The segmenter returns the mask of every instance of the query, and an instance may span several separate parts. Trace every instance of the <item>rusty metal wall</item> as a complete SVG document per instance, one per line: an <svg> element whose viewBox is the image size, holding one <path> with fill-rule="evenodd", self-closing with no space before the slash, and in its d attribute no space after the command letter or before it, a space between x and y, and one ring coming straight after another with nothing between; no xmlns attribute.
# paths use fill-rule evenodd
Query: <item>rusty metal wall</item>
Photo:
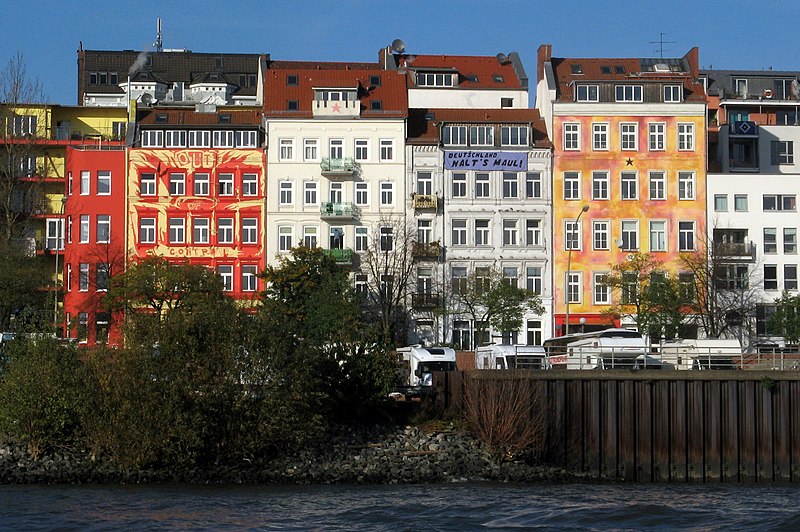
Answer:
<svg viewBox="0 0 800 532"><path fill-rule="evenodd" d="M526 387L531 394L544 393L544 398L531 397L532 403L545 405L546 441L542 457L547 463L573 471L632 481L752 482L757 481L800 481L800 376L795 372L710 371L706 372L551 371L545 372L528 371L478 370L437 375L434 385L440 407L463 413L465 379L489 382L496 379L537 380L537 386Z"/></svg>

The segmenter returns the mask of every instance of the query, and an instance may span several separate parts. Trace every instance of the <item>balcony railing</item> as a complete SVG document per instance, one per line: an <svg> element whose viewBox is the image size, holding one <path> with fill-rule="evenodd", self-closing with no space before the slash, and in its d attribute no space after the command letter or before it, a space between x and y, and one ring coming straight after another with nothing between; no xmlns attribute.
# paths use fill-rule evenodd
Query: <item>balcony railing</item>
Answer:
<svg viewBox="0 0 800 532"><path fill-rule="evenodd" d="M333 258L336 263L342 265L351 265L353 261L353 250L348 248L334 248L332 249L324 249L323 252L324 254Z"/></svg>
<svg viewBox="0 0 800 532"><path fill-rule="evenodd" d="M440 257L441 247L438 241L436 241L427 243L413 242L412 247L412 257L419 259L432 259L436 260Z"/></svg>
<svg viewBox="0 0 800 532"><path fill-rule="evenodd" d="M430 309L438 307L441 305L441 301L440 294L431 292L420 292L416 293L412 293L412 307L416 309Z"/></svg>
<svg viewBox="0 0 800 532"><path fill-rule="evenodd" d="M343 203L323 202L320 208L320 214L322 219L351 219L357 216L358 210L354 204L349 202Z"/></svg>
<svg viewBox="0 0 800 532"><path fill-rule="evenodd" d="M342 158L338 159L334 158L323 157L320 164L322 174L326 176L350 176L355 172L356 164L353 158Z"/></svg>
<svg viewBox="0 0 800 532"><path fill-rule="evenodd" d="M754 261L756 257L756 247L753 242L731 243L721 243L715 242L713 246L714 253L717 257L721 258L736 259L741 260Z"/></svg>
<svg viewBox="0 0 800 532"><path fill-rule="evenodd" d="M416 209L431 209L436 210L438 207L438 196L430 194L414 194L412 197L413 207Z"/></svg>

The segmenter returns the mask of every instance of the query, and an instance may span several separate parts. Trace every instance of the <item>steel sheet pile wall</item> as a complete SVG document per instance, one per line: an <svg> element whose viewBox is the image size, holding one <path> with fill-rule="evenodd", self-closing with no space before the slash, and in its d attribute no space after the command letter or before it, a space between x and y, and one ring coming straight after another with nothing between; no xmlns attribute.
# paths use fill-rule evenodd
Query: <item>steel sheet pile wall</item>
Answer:
<svg viewBox="0 0 800 532"><path fill-rule="evenodd" d="M546 440L543 458L547 462L574 471L634 481L800 481L800 376L795 372L754 372L732 371L684 372L581 372L577 371L529 372L493 370L440 374L435 385L440 406L463 412L465 380L472 378L485 382L496 379L536 379L544 385L531 388L546 392L545 406Z"/></svg>

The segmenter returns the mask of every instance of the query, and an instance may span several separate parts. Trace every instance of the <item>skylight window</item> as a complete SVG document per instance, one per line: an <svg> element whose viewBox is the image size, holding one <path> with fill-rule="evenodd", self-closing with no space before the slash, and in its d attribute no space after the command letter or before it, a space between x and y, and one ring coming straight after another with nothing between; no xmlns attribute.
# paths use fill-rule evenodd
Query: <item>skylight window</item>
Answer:
<svg viewBox="0 0 800 532"><path fill-rule="evenodd" d="M155 120L156 123L167 123L168 119L168 115L164 113L160 113L156 115Z"/></svg>
<svg viewBox="0 0 800 532"><path fill-rule="evenodd" d="M621 65L616 65L615 68L615 73L618 74L624 74L625 72L625 67Z"/></svg>
<svg viewBox="0 0 800 532"><path fill-rule="evenodd" d="M602 65L604 66L601 66L601 73L604 74L611 74L611 67L606 65Z"/></svg>
<svg viewBox="0 0 800 532"><path fill-rule="evenodd" d="M571 70L572 74L583 74L583 70L581 65L576 63L572 63L574 64L571 64Z"/></svg>
<svg viewBox="0 0 800 532"><path fill-rule="evenodd" d="M493 81L497 83L503 83L504 81L504 79L502 75L496 74L494 75L493 76Z"/></svg>
<svg viewBox="0 0 800 532"><path fill-rule="evenodd" d="M473 82L474 83L478 82L478 76L475 74L467 74L467 76L466 77L469 82Z"/></svg>

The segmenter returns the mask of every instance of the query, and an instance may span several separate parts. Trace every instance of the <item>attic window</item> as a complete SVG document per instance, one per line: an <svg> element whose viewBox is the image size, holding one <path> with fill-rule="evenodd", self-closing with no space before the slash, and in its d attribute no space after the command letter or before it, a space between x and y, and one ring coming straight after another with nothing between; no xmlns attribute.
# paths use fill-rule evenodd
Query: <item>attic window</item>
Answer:
<svg viewBox="0 0 800 532"><path fill-rule="evenodd" d="M230 124L231 122L231 115L229 114L220 114L218 117L218 123L223 124Z"/></svg>
<svg viewBox="0 0 800 532"><path fill-rule="evenodd" d="M295 74L288 74L286 78L286 85L289 86L297 86L298 84L298 76Z"/></svg>
<svg viewBox="0 0 800 532"><path fill-rule="evenodd" d="M168 119L168 115L164 113L158 113L160 114L156 114L155 121L157 123L167 123Z"/></svg>
<svg viewBox="0 0 800 532"><path fill-rule="evenodd" d="M601 73L604 74L611 74L611 67L606 65L602 65L604 66L601 66Z"/></svg>
<svg viewBox="0 0 800 532"><path fill-rule="evenodd" d="M466 77L469 82L476 83L478 82L478 76L475 74L468 74Z"/></svg>
<svg viewBox="0 0 800 532"><path fill-rule="evenodd" d="M618 74L624 74L625 72L625 67L621 65L616 65L615 68L615 73Z"/></svg>
<svg viewBox="0 0 800 532"><path fill-rule="evenodd" d="M299 104L298 100L287 100L287 110L291 111L295 111L299 110Z"/></svg>
<svg viewBox="0 0 800 532"><path fill-rule="evenodd" d="M574 64L571 64L571 73L574 74L581 74L583 73L582 66L579 64L572 63Z"/></svg>
<svg viewBox="0 0 800 532"><path fill-rule="evenodd" d="M493 81L497 83L503 83L504 81L504 79L502 75L496 74L494 75L493 76Z"/></svg>
<svg viewBox="0 0 800 532"><path fill-rule="evenodd" d="M382 110L382 101L380 100L372 100L370 106L371 110Z"/></svg>
<svg viewBox="0 0 800 532"><path fill-rule="evenodd" d="M435 113L433 112L426 112L424 116L425 120L430 121L435 120Z"/></svg>
<svg viewBox="0 0 800 532"><path fill-rule="evenodd" d="M374 86L376 87L381 86L381 76L377 75L374 75L370 76L370 86Z"/></svg>

